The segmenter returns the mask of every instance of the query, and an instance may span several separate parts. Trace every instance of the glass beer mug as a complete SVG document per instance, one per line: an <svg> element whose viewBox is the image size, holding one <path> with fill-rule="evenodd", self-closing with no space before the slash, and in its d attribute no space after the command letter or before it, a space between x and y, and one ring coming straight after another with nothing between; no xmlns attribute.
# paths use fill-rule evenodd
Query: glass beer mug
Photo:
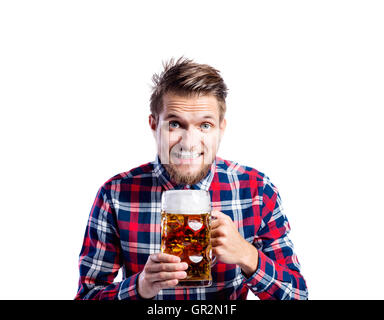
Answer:
<svg viewBox="0 0 384 320"><path fill-rule="evenodd" d="M171 190L163 192L162 198L161 229L161 252L173 255L180 257L181 261L188 263L187 277L179 281L178 287L206 287L212 285L211 266L213 265L212 254L212 250L210 241L211 231L211 202L209 192L202 190Z"/></svg>

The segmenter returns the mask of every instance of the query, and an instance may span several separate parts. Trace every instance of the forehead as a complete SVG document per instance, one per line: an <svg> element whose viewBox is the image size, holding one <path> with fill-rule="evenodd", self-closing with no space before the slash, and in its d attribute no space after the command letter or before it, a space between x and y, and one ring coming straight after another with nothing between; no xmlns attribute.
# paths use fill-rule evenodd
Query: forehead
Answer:
<svg viewBox="0 0 384 320"><path fill-rule="evenodd" d="M164 118L165 117L170 114L173 114L177 116L209 116L214 118L219 117L219 107L218 102L215 96L211 95L203 95L183 96L171 93L168 93L163 96L163 108L160 116Z"/></svg>

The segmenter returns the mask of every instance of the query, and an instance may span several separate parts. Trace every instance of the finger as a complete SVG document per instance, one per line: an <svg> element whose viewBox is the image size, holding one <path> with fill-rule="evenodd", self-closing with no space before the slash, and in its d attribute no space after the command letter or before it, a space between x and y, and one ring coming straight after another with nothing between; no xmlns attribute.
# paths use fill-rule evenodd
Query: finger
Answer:
<svg viewBox="0 0 384 320"><path fill-rule="evenodd" d="M211 217L215 218L214 219L214 220L219 219L227 216L223 213L219 211L215 210L213 211L211 211Z"/></svg>
<svg viewBox="0 0 384 320"><path fill-rule="evenodd" d="M212 250L212 254L218 258L216 259L220 259L224 252L223 250L225 250L221 247L219 246L217 247L213 247Z"/></svg>
<svg viewBox="0 0 384 320"><path fill-rule="evenodd" d="M214 211L214 219L212 219L211 224L211 226L217 226L217 225L222 223L226 223L230 221L232 221L232 219L228 216L223 213L218 211Z"/></svg>
<svg viewBox="0 0 384 320"><path fill-rule="evenodd" d="M216 228L212 230L211 231L211 239L213 239L221 237L225 237L227 233L225 232L225 228L218 228L220 227Z"/></svg>
<svg viewBox="0 0 384 320"><path fill-rule="evenodd" d="M178 263L180 262L180 258L176 256L159 252L161 253L158 253L150 255L150 260L153 262L157 263L161 262Z"/></svg>
<svg viewBox="0 0 384 320"><path fill-rule="evenodd" d="M173 279L171 280L155 282L154 285L158 290L174 287L179 283L178 279Z"/></svg>
<svg viewBox="0 0 384 320"><path fill-rule="evenodd" d="M154 263L147 266L146 269L147 272L160 272L164 271L169 272L178 271L182 271L188 269L188 264L184 262L180 263Z"/></svg>
<svg viewBox="0 0 384 320"><path fill-rule="evenodd" d="M222 238L221 237L217 238L211 239L211 244L212 248L214 248L224 245L225 240Z"/></svg>
<svg viewBox="0 0 384 320"><path fill-rule="evenodd" d="M217 229L222 223L220 220L213 220L211 223L211 230Z"/></svg>
<svg viewBox="0 0 384 320"><path fill-rule="evenodd" d="M177 279L183 279L187 277L187 273L184 271L178 271L176 272L166 272L148 273L146 276L147 280L154 283L156 282L160 282Z"/></svg>
<svg viewBox="0 0 384 320"><path fill-rule="evenodd" d="M220 218L211 222L211 229L212 231L221 227L224 227L225 225L229 225L229 221L224 218Z"/></svg>
<svg viewBox="0 0 384 320"><path fill-rule="evenodd" d="M212 211L213 215L215 218L214 220L231 221L233 221L231 217L230 216L219 211Z"/></svg>

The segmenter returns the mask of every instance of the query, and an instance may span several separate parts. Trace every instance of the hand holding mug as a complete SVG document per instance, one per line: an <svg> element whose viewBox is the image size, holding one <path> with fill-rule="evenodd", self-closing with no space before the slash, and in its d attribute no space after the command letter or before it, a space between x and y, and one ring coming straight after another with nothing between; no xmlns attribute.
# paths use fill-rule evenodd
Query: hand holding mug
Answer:
<svg viewBox="0 0 384 320"><path fill-rule="evenodd" d="M187 276L185 270L187 270L188 266L185 262L181 262L179 257L163 253L157 253L149 256L143 271L140 273L138 281L138 292L141 297L146 299L153 298L162 289L173 287L177 285L179 281Z"/></svg>
<svg viewBox="0 0 384 320"><path fill-rule="evenodd" d="M219 211L212 211L211 214L213 219L211 225L211 242L213 255L217 256L217 259L224 263L239 265L242 270L248 276L252 275L257 269L258 257L258 252L255 247L244 239L238 231L237 227L230 217Z"/></svg>

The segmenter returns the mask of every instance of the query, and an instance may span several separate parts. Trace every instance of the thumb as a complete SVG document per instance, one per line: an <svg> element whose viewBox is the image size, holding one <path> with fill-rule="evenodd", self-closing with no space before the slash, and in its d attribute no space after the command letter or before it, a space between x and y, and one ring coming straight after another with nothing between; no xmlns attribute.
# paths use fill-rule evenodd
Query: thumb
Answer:
<svg viewBox="0 0 384 320"><path fill-rule="evenodd" d="M212 218L217 219L224 216L226 215L221 212L216 210L214 210L210 212L212 213L211 214Z"/></svg>

